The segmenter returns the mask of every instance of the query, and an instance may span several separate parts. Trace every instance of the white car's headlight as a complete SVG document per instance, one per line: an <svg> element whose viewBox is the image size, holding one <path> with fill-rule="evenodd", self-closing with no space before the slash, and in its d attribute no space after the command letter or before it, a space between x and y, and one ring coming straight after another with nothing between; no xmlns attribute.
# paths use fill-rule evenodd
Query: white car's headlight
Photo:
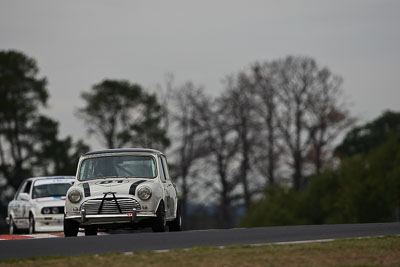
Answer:
<svg viewBox="0 0 400 267"><path fill-rule="evenodd" d="M52 209L48 207L44 207L43 209L42 207L42 213L45 214L50 214L51 210Z"/></svg>
<svg viewBox="0 0 400 267"><path fill-rule="evenodd" d="M53 207L52 209L52 213L55 214L56 214L60 213L60 209L57 207Z"/></svg>
<svg viewBox="0 0 400 267"><path fill-rule="evenodd" d="M151 197L152 193L151 189L149 187L145 186L143 187L141 187L138 191L138 197L142 200L147 200Z"/></svg>
<svg viewBox="0 0 400 267"><path fill-rule="evenodd" d="M68 195L68 199L73 203L78 203L81 199L82 195L80 191L75 189L71 191L70 191Z"/></svg>

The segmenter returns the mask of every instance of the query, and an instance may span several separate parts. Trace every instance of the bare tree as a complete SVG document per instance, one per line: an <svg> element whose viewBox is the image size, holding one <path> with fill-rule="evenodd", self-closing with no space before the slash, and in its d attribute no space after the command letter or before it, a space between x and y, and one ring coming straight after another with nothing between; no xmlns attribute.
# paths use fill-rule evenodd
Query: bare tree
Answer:
<svg viewBox="0 0 400 267"><path fill-rule="evenodd" d="M191 170L197 159L204 157L207 152L203 144L203 132L197 120L197 102L205 97L202 88L195 86L192 82L188 82L179 88L173 90L173 94L171 112L171 120L174 126L175 144L174 152L177 178L181 180L181 204L183 217L187 215L187 207L188 201L193 184L190 181Z"/></svg>
<svg viewBox="0 0 400 267"><path fill-rule="evenodd" d="M255 108L263 126L260 132L262 132L261 138L261 142L259 142L259 152L262 156L261 167L261 172L266 176L268 184L271 185L275 184L276 180L276 172L278 168L279 155L281 154L280 140L276 130L277 126L277 121L276 114L278 103L276 79L277 72L277 68L274 63L266 62L262 64L257 63L252 66L250 75L251 83L254 88L255 99Z"/></svg>
<svg viewBox="0 0 400 267"><path fill-rule="evenodd" d="M256 136L258 135L259 126L257 120L257 115L255 111L254 89L249 79L245 73L240 73L236 76L229 76L226 80L226 85L225 94L222 95L220 99L227 116L226 121L231 121L233 129L236 133L239 151L240 160L240 166L238 172L236 173L237 179L242 184L244 203L246 208L248 209L251 203L252 189L249 180L249 174L251 171L252 167Z"/></svg>
<svg viewBox="0 0 400 267"><path fill-rule="evenodd" d="M207 195L206 202L210 205L216 196L218 204L217 220L220 227L229 227L233 226L232 204L243 200L239 184L245 186L248 200L246 204L249 205L251 195L247 180L247 174L250 167L249 161L250 153L246 144L241 146L240 139L248 143L251 138L244 128L249 127L249 118L246 110L250 104L245 102L241 94L246 89L243 84L240 92L236 84L232 81L227 87L232 87L224 95L216 99L206 95L201 87L189 82L173 90L170 106L170 133L174 140L173 147L175 162L175 172L181 184L182 213L186 214L188 199L194 197L202 186L202 195ZM202 168L202 175L194 177L198 168ZM240 126L244 120L245 127ZM246 138L239 139L240 134ZM243 147L245 157L240 157L243 153ZM240 103L240 109L235 105ZM206 178L203 173L209 174ZM203 180L198 182L197 178Z"/></svg>
<svg viewBox="0 0 400 267"><path fill-rule="evenodd" d="M277 124L284 144L287 150L290 161L290 166L293 170L292 178L294 187L297 191L304 185L304 177L305 165L310 159L315 167L316 173L320 171L325 161L326 148L334 141L337 136L354 121L349 116L341 95L341 78L335 75L325 68L320 68L313 59L306 57L288 57L283 60L275 61L271 63L276 74L274 80L279 103L277 110Z"/></svg>
<svg viewBox="0 0 400 267"><path fill-rule="evenodd" d="M163 116L162 114L162 121L161 126L167 134L170 130L171 116L171 109L172 111L171 103L173 100L175 94L174 91L175 76L171 73L166 73L163 85L158 84L156 87L156 92L155 92L160 100L160 104L162 109Z"/></svg>
<svg viewBox="0 0 400 267"><path fill-rule="evenodd" d="M239 144L237 135L233 127L229 110L225 108L225 103L221 98L215 100L205 97L201 101L197 101L196 107L198 116L197 119L204 131L204 138L203 145L208 149L208 160L215 171L216 178L208 181L205 185L212 195L218 195L218 212L217 216L219 226L226 228L233 226L233 219L232 206L234 202L242 197L241 194L235 193L239 182L236 175L234 175L234 171Z"/></svg>
<svg viewBox="0 0 400 267"><path fill-rule="evenodd" d="M316 88L310 96L308 107L310 111L311 122L309 128L311 143L311 147L308 156L309 160L313 163L316 173L320 173L321 170L332 155L329 152L333 149L331 145L340 134L354 123L355 119L349 115L349 112L342 94L341 83L342 85L342 78L336 75L334 75L326 68L324 68L319 71L316 84Z"/></svg>
<svg viewBox="0 0 400 267"><path fill-rule="evenodd" d="M288 57L281 60L253 64L249 70L227 78L224 91L217 99L206 95L200 87L187 83L175 90L171 97L170 122L171 133L175 135L174 150L177 174L181 182L183 206L199 189L202 184L209 203L215 199L218 203L218 218L220 227L232 227L234 216L232 209L235 205L244 203L247 208L250 204L254 193L260 191L259 179L255 173L261 173L267 182L262 184L273 185L282 175L283 171L290 171L293 187L299 191L305 184L305 177L313 172L320 172L328 161L331 147L335 140L353 121L348 112L341 94L341 78L333 74L325 68L320 68L313 59L306 57ZM208 164L197 179L192 179L196 169L204 168L203 163Z"/></svg>
<svg viewBox="0 0 400 267"><path fill-rule="evenodd" d="M279 73L277 76L277 92L280 104L279 107L279 117L276 121L281 134L283 142L288 152L290 160L289 164L293 171L292 178L294 189L299 191L304 182L304 168L306 153L310 147L310 134L307 130L309 127L309 106L310 96L316 88L316 83L318 79L319 71L315 62L313 59L300 57L288 57L283 60L280 60L273 63Z"/></svg>

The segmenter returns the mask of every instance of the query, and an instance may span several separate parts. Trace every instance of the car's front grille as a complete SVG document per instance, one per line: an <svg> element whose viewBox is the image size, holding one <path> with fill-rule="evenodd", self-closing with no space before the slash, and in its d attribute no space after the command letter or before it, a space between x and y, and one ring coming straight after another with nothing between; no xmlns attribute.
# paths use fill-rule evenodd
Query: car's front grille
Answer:
<svg viewBox="0 0 400 267"><path fill-rule="evenodd" d="M91 199L84 202L81 206L81 210L85 209L87 215L104 214L119 214L120 212L116 203L115 200L117 200L122 213L131 213L133 209L140 210L140 205L137 200L130 198L116 198L108 197L104 200L100 214L99 211L100 207L103 200L103 198L95 199Z"/></svg>

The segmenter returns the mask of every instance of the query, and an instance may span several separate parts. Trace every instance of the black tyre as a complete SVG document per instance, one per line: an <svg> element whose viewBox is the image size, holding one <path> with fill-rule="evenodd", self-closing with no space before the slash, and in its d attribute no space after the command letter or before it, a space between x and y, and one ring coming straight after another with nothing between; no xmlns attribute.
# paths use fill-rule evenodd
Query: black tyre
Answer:
<svg viewBox="0 0 400 267"><path fill-rule="evenodd" d="M65 219L64 217L64 233L65 237L70 237L77 236L79 229L79 223L75 221L70 219Z"/></svg>
<svg viewBox="0 0 400 267"><path fill-rule="evenodd" d="M35 222L34 218L32 214L30 214L29 219L29 224L28 233L31 234L35 233Z"/></svg>
<svg viewBox="0 0 400 267"><path fill-rule="evenodd" d="M152 224L152 231L155 232L165 232L166 230L166 216L165 207L163 202L160 202L159 206L156 212L157 217L153 219Z"/></svg>
<svg viewBox="0 0 400 267"><path fill-rule="evenodd" d="M9 233L10 235L15 234L19 233L18 232L18 229L15 224L13 219L10 215L9 224Z"/></svg>
<svg viewBox="0 0 400 267"><path fill-rule="evenodd" d="M175 232L176 231L181 231L182 229L182 223L181 210L181 206L179 202L178 201L177 209L176 218L172 221L168 223L169 229L169 231Z"/></svg>
<svg viewBox="0 0 400 267"><path fill-rule="evenodd" d="M96 235L97 235L98 231L98 230L97 226L91 225L87 226L85 226L85 236Z"/></svg>

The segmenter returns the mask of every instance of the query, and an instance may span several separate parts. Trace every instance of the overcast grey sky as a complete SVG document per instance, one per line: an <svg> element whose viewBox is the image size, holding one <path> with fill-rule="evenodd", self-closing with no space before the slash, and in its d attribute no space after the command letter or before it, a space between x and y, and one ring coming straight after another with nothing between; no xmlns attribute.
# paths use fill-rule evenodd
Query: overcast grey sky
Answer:
<svg viewBox="0 0 400 267"><path fill-rule="evenodd" d="M210 92L222 91L221 80L227 75L243 69L255 61L279 59L288 55L301 55L313 57L322 66L326 66L344 78L344 89L354 115L359 117L361 122L372 119L387 109L400 111L400 0L362 0L256 1L212 0L192 1L186 0L150 1L85 0L77 1L39 0L0 0L0 49L14 49L19 50L36 59L42 75L48 78L50 96L48 114L60 122L61 136L71 135L75 138L84 138L86 134L82 123L73 114L77 107L83 105L79 94L105 78L126 79L151 89L164 80L165 73L173 72L178 83L189 80L202 85Z"/></svg>

